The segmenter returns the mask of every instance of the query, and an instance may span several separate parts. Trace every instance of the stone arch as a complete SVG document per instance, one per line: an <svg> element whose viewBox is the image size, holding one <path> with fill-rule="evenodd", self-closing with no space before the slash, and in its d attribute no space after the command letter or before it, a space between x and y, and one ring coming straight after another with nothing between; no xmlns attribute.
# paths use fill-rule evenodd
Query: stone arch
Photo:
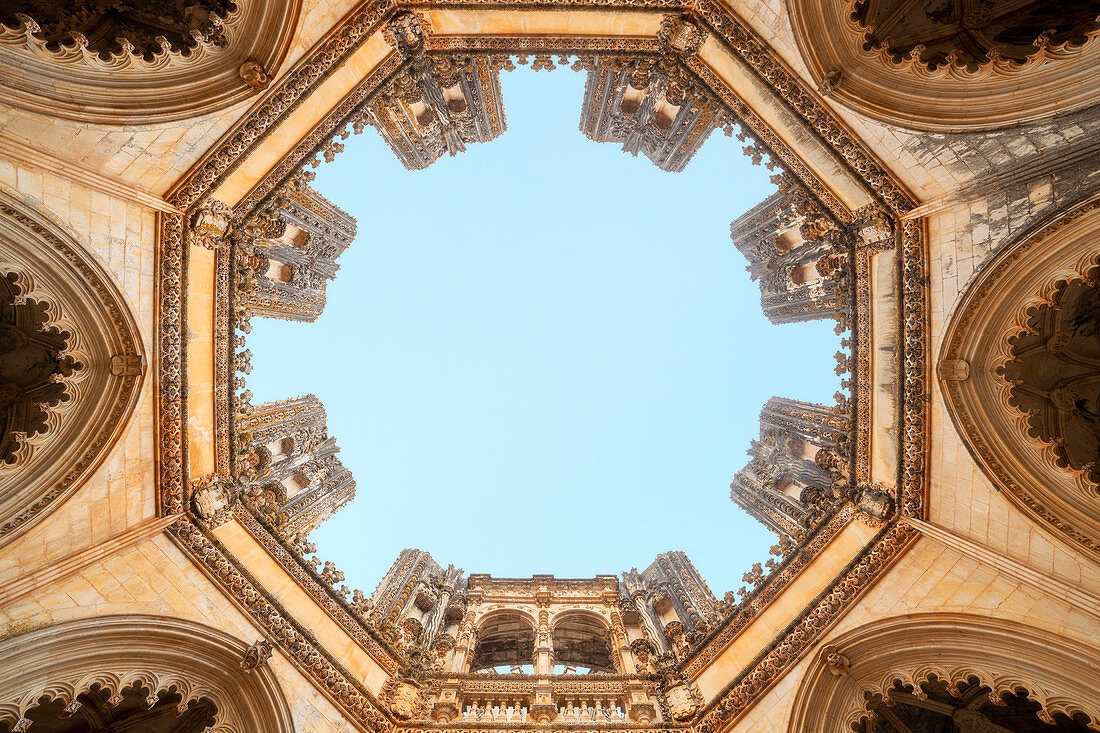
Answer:
<svg viewBox="0 0 1100 733"><path fill-rule="evenodd" d="M87 20L101 28L86 37L66 19L73 17L76 3L60 2L7 8L0 15L0 100L26 110L86 123L135 124L172 121L207 114L243 101L267 87L288 55L301 8L301 0L201 0L151 16L138 8L119 12L104 9L102 17Z"/></svg>
<svg viewBox="0 0 1100 733"><path fill-rule="evenodd" d="M497 609L487 613L476 622L476 644L470 665L469 672L501 665L522 665L531 663L535 648L535 631L538 623L529 613L516 609Z"/></svg>
<svg viewBox="0 0 1100 733"><path fill-rule="evenodd" d="M612 640L611 625L607 618L594 611L582 609L570 609L557 612L552 619L551 634L555 664L562 664L587 667L594 671L615 671L615 658Z"/></svg>
<svg viewBox="0 0 1100 733"><path fill-rule="evenodd" d="M64 398L55 405L42 405L43 417L30 436L18 438L16 452L0 470L0 544L29 527L73 493L97 469L124 430L139 395L145 370L144 350L137 327L123 297L94 257L49 218L0 190L0 266L19 292L11 297L35 303L38 330L45 328L64 336L60 358L80 367L55 376L64 383Z"/></svg>
<svg viewBox="0 0 1100 733"><path fill-rule="evenodd" d="M889 2L869 3L865 0L794 0L788 4L795 40L810 77L822 94L863 114L901 127L941 131L989 129L1036 121L1091 105L1095 98L1094 72L1100 56L1100 27L1084 2L1073 8L1080 12L1058 14L1059 5L1035 3L1009 8L1020 17L997 11L1004 3L993 2L972 10L953 0L937 5L942 18L925 15L926 5L897 3L892 14ZM928 26L923 33L912 25L918 21ZM983 49L996 47L992 58L986 57ZM891 29L884 28L883 19L891 22ZM980 111L972 102L981 98ZM952 27L960 38L950 36ZM1053 24L1055 33L1045 34ZM939 31L941 38L929 41ZM917 35L923 43L915 46Z"/></svg>
<svg viewBox="0 0 1100 733"><path fill-rule="evenodd" d="M109 615L70 621L18 635L0 643L0 668L21 670L19 675L8 675L0 680L0 722L18 730L24 715L44 698L70 705L90 689L106 691L113 696L136 684L147 691L154 704L161 693L179 694L182 704L209 700L216 710L214 729L223 733L253 731L291 733L295 730L289 708L275 674L265 662L265 654L256 654L250 645L222 631L181 619L144 615Z"/></svg>
<svg viewBox="0 0 1100 733"><path fill-rule="evenodd" d="M1040 408L1033 400L1024 399L1023 391L1042 396L1042 390L1058 385L1058 378L1021 360L1025 351L1039 349L1057 357L1059 340L1047 332L1056 324L1047 311L1065 295L1067 286L1100 277L1100 195L1095 195L1041 222L1004 246L969 283L945 330L937 370L946 408L965 445L996 488L1024 512L1063 537L1100 554L1100 485L1081 454L1096 449L1100 436L1100 422L1095 415L1100 379L1093 359L1091 385L1087 373L1076 398L1065 405L1065 394L1048 393L1050 419L1028 413ZM1056 427L1037 425L1037 419L1063 420L1076 415L1085 421L1063 436ZM1070 456L1058 443L1067 437L1075 443L1092 439L1093 446L1075 447ZM1095 342L1097 324L1093 317L1087 338ZM1064 375L1082 383L1076 366Z"/></svg>
<svg viewBox="0 0 1100 733"><path fill-rule="evenodd" d="M1041 706L1045 716L1063 715L1100 721L1100 651L1074 639L1016 622L965 614L937 613L909 615L875 621L831 640L812 657L795 697L787 733L848 733L864 714L865 695L888 697L896 680L915 688L933 678L952 686L977 683L988 688L990 699L1026 690L1029 698Z"/></svg>

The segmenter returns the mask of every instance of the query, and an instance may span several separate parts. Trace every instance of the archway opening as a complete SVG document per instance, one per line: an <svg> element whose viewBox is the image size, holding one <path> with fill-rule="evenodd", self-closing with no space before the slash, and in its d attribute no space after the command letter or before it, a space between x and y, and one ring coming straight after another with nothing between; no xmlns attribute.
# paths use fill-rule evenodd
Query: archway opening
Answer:
<svg viewBox="0 0 1100 733"><path fill-rule="evenodd" d="M535 630L530 620L518 613L500 613L492 616L485 620L479 629L477 644L470 668L472 672L499 667L513 667L531 664L534 652L535 640Z"/></svg>
<svg viewBox="0 0 1100 733"><path fill-rule="evenodd" d="M591 671L602 672L614 672L615 668L611 655L609 640L609 628L601 621L588 613L567 613L560 617L554 625L552 635L555 663L570 667L575 671L579 668L586 668Z"/></svg>

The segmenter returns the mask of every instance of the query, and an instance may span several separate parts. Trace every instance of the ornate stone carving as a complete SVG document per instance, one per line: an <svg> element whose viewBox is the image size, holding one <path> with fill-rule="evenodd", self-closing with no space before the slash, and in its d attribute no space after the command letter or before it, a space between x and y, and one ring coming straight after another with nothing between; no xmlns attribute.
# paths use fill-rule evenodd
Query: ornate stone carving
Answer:
<svg viewBox="0 0 1100 733"><path fill-rule="evenodd" d="M875 526L881 525L894 511L895 502L892 495L885 487L880 484L861 483L855 490L852 499L861 516L867 519Z"/></svg>
<svg viewBox="0 0 1100 733"><path fill-rule="evenodd" d="M1027 309L1024 329L1010 339L1010 359L999 370L1011 385L1009 403L1026 416L1029 435L1049 445L1058 466L1083 475L1094 484L1100 484L1100 266L1088 271L1083 278L1060 282L1046 303Z"/></svg>
<svg viewBox="0 0 1100 733"><path fill-rule="evenodd" d="M969 377L970 371L970 365L966 360L960 359L946 359L940 361L937 366L937 371L940 379L947 381L964 381Z"/></svg>
<svg viewBox="0 0 1100 733"><path fill-rule="evenodd" d="M1098 28L1096 8L1088 1L1051 6L1040 2L1010 3L989 0L976 4L953 0L930 4L914 5L895 0L880 2L857 0L851 17L865 29L864 48L879 51L895 63L911 60L922 64L931 72L942 66L954 66L975 70L1003 58L1005 71L1018 67L1048 46L1074 47L1083 45Z"/></svg>
<svg viewBox="0 0 1100 733"><path fill-rule="evenodd" d="M178 52L189 50L200 44L223 46L229 43L222 28L225 20L234 6L232 0L196 0L185 5L164 4L148 7L138 3L87 3L68 0L34 0L22 5L26 14L14 12L12 5L0 10L0 23L12 27L25 24L48 44L69 44L75 41L90 53L106 57L114 54L129 53L149 59L167 50Z"/></svg>
<svg viewBox="0 0 1100 733"><path fill-rule="evenodd" d="M295 729L289 708L273 671L265 665L246 671L239 666L247 645L229 634L182 619L144 615L105 615L56 624L10 637L0 642L0 661L6 669L23 669L27 673L0 678L0 729L56 731L93 730L178 731L227 730L287 733Z"/></svg>
<svg viewBox="0 0 1100 733"><path fill-rule="evenodd" d="M27 288L26 278L12 272L0 278L0 462L12 465L27 462L28 440L47 432L50 424L49 411L74 397L66 387L66 379L82 368L81 364L65 353L71 335L50 323L49 309L56 312L57 306L25 296L19 284L21 278Z"/></svg>
<svg viewBox="0 0 1100 733"><path fill-rule="evenodd" d="M246 651L244 657L240 663L241 669L247 673L258 668L270 659L273 651L273 646L270 642L263 640L258 640L251 645Z"/></svg>
<svg viewBox="0 0 1100 733"><path fill-rule="evenodd" d="M807 102L803 99L798 99L800 89L796 82L793 91L788 87L791 98L791 103L798 114L802 114L807 108L816 114L820 112L823 116L819 116L816 122L826 127L836 122L826 111L814 108L815 102ZM731 26L727 20L724 28L721 22L716 24L724 34L724 40L729 42L740 51L746 40L746 33L737 26ZM867 156L860 158L863 153L859 150L858 145L850 146L845 145L844 157L859 160L861 164L866 164L864 168L873 177L879 169L874 161ZM764 77L768 79L768 83L772 83L777 76L782 78L782 73L777 65L768 66L770 61L766 53L762 56L758 54L754 56L751 63L764 67ZM896 190L889 189L892 184L887 181L885 185L887 189L883 195L895 202L904 199L904 195L898 196ZM909 335L910 348L919 347L921 343L921 333L918 327L915 340L913 336ZM192 194L192 190L185 186L181 190L181 197L185 199ZM360 32L357 28L341 39L341 43L347 38L357 38L356 33ZM917 430L912 433L912 440L919 440L922 433L919 425ZM201 187L208 184L201 182L203 174L196 175L195 181L201 181L197 186ZM248 146L250 131L242 140L241 145ZM264 183L256 189L262 192L267 184ZM747 36L750 45L756 42L751 36ZM326 129L331 130L331 126L326 128L327 122L320 126L322 130ZM295 94L290 94L286 99L293 100ZM214 169L223 164L215 161ZM713 9L708 9L708 13L713 14ZM916 239L919 245L919 235ZM294 155L300 154L296 150ZM828 613L835 613L831 609ZM917 371L919 375L919 362Z"/></svg>
<svg viewBox="0 0 1100 733"><path fill-rule="evenodd" d="M241 77L247 84L255 89L262 90L266 88L271 83L271 78L261 64L253 59L243 62L239 69L239 73Z"/></svg>
<svg viewBox="0 0 1100 733"><path fill-rule="evenodd" d="M714 129L724 124L725 118L719 103L706 89L695 83L680 63L662 57L622 58L599 56L591 63L583 60L579 62L588 70L580 126L585 135L596 141L622 143L624 151L636 156L640 151L662 170L675 172L683 170ZM672 55L691 56L707 36L700 27L678 16L666 16L662 24L663 41Z"/></svg>
<svg viewBox="0 0 1100 733"><path fill-rule="evenodd" d="M192 499L195 512L212 526L220 525L232 517L232 508L235 501L235 490L224 480L214 479L200 481L193 490Z"/></svg>
<svg viewBox="0 0 1100 733"><path fill-rule="evenodd" d="M117 354L111 356L110 367L111 374L121 377L136 377L141 376L144 372L145 365L143 356L138 354Z"/></svg>
<svg viewBox="0 0 1100 733"><path fill-rule="evenodd" d="M840 653L836 646L832 645L828 645L823 648L821 654L829 671L836 676L848 676L850 673L851 662L846 656Z"/></svg>

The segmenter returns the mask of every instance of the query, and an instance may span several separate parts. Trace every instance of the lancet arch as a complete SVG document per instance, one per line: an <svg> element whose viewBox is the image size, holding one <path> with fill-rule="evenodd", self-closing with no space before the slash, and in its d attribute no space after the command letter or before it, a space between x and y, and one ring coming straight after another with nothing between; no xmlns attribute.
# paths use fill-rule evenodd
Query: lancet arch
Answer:
<svg viewBox="0 0 1100 733"><path fill-rule="evenodd" d="M788 733L846 733L868 716L868 703L893 699L909 700L907 690L928 693L931 685L944 684L951 694L969 693L972 701L1006 704L1004 697L1029 700L1039 706L1038 720L1047 721L1056 717L1085 722L1100 720L1100 653L1097 649L1046 630L1011 621L960 614L940 613L901 616L877 621L842 635L817 650L797 691ZM1002 730L988 727L962 730ZM951 703L941 703L944 713ZM978 722L979 711L970 720ZM980 689L985 698L975 697Z"/></svg>
<svg viewBox="0 0 1100 733"><path fill-rule="evenodd" d="M945 332L937 369L947 411L972 455L1002 494L1045 527L1100 554L1100 483L1096 467L1100 457L1100 419L1096 410L1100 396L1100 343L1096 307L1100 274L1100 197L1095 196L1039 223L1007 245L971 280Z"/></svg>
<svg viewBox="0 0 1100 733"><path fill-rule="evenodd" d="M288 54L300 12L301 0L280 0L259 3L254 0L200 0L194 3L160 4L154 9L138 4L85 4L73 2L7 3L0 15L0 100L23 109L82 122L138 124L197 117L245 100L268 86Z"/></svg>
<svg viewBox="0 0 1100 733"><path fill-rule="evenodd" d="M274 733L291 733L295 730L289 708L274 673L266 662L271 647L264 642L251 645L221 631L181 619L144 615L110 615L70 621L21 634L0 642L0 669L20 669L20 674L0 677L0 726L25 731L41 705L51 709L59 705L71 715L103 698L108 709L123 705L128 697L141 696L148 709L154 709L162 698L175 701L181 715L198 712L200 718L213 718L213 731L262 731Z"/></svg>
<svg viewBox="0 0 1100 733"><path fill-rule="evenodd" d="M810 75L822 94L873 118L908 128L947 131L989 129L1034 121L1088 106L1094 101L1092 77L1100 54L1095 8L1086 3L1047 4L991 2L973 6L960 2L919 4L872 0L795 0L788 4L794 38Z"/></svg>
<svg viewBox="0 0 1100 733"><path fill-rule="evenodd" d="M141 336L122 296L95 258L44 214L0 190L0 272L4 276L0 353L0 416L4 433L0 440L0 543L30 526L74 492L97 468L123 431L140 392L145 366Z"/></svg>

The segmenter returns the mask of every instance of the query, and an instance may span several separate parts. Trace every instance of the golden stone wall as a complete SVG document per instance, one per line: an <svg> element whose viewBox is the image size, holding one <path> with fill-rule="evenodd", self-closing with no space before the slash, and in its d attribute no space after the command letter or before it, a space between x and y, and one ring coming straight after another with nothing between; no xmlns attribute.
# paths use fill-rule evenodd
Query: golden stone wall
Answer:
<svg viewBox="0 0 1100 733"><path fill-rule="evenodd" d="M177 212L167 199L254 104L246 101L191 121L120 127L86 124L0 107L0 187L55 220L109 272L135 318L147 358L147 377L125 430L95 474L43 521L0 547L0 641L60 622L109 614L138 613L185 619L218 628L247 643L272 635L165 530L181 515L163 518L158 510L158 447L156 395L161 368L157 346L158 257L163 253L160 218ZM972 458L946 409L940 382L929 376L928 510L923 519L905 520L921 534L824 632L798 662L761 693L731 725L737 731L787 731L799 688L829 642L877 621L921 613L956 613L1020 623L1052 632L1095 652L1100 646L1100 558L1051 531L1004 497ZM1100 188L1095 139L1100 132L1100 113L1086 108L1055 119L993 132L925 133L901 130L824 98L825 103L917 199L917 209L904 216L922 221L927 237L930 370L938 361L945 330L969 283L1004 242L1065 205ZM373 702L384 697L396 666L383 646L366 642L345 608L233 519L213 533L357 680ZM691 677L707 704L713 703L838 576L878 529L852 518L792 582ZM187 435L191 479L215 472L215 254L193 245L190 251ZM219 181L213 195L234 206L358 84L393 53L378 33L314 89L312 103L289 112L244 164ZM436 9L431 24L455 37L492 35L645 37L656 34L660 17L603 10L561 14ZM851 210L867 204L867 191L833 151L798 127L784 106L714 41L700 52ZM300 731L348 730L352 724L338 694L277 644L270 663ZM755 0L733 9L807 85L816 86L800 55L784 0ZM305 58L354 4L303 2L296 31L274 84ZM1078 151L1053 168L1034 167L1035 159ZM875 317L877 326L887 323L890 300L876 301ZM874 479L889 478L891 464L879 462ZM879 347L897 334L875 330ZM878 405L897 399L881 387ZM879 436L897 429L878 423ZM1100 668L1082 672L1100 680Z"/></svg>

